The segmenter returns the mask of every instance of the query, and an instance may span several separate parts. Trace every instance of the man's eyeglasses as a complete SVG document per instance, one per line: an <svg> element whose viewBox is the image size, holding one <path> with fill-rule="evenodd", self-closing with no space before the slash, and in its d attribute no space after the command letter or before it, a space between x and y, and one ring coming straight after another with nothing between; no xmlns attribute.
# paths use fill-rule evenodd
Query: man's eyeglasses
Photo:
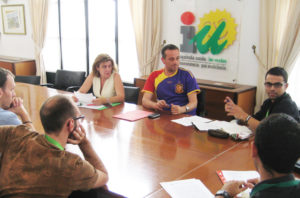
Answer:
<svg viewBox="0 0 300 198"><path fill-rule="evenodd" d="M273 86L276 88L281 88L285 83L278 82L274 83L266 82L264 83L265 87L270 88Z"/></svg>
<svg viewBox="0 0 300 198"><path fill-rule="evenodd" d="M80 120L81 123L85 117L84 115L79 115L81 116L71 118L74 120L74 127L69 137L69 138L74 139L73 132L76 130L77 126L77 122L75 121Z"/></svg>
<svg viewBox="0 0 300 198"><path fill-rule="evenodd" d="M81 116L71 118L75 121L77 120L84 121L82 120L86 117L83 115L79 115Z"/></svg>

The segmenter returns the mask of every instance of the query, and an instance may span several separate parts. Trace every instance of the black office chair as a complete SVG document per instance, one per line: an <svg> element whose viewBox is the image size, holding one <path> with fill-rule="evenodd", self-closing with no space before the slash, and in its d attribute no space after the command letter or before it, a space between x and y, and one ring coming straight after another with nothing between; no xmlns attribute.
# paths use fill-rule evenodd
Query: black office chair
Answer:
<svg viewBox="0 0 300 198"><path fill-rule="evenodd" d="M139 87L128 86L124 86L125 94L125 102L129 103L138 104L138 100L140 89Z"/></svg>
<svg viewBox="0 0 300 198"><path fill-rule="evenodd" d="M201 92L198 94L197 95L197 99L198 101L196 111L196 115L203 117L207 116L206 115L205 105L205 101L206 91L202 89L201 88Z"/></svg>
<svg viewBox="0 0 300 198"><path fill-rule="evenodd" d="M20 82L32 84L36 85L40 85L40 76L15 76L15 82Z"/></svg>
<svg viewBox="0 0 300 198"><path fill-rule="evenodd" d="M55 80L54 84L50 83L48 83L42 86L45 86L61 90L70 91L74 91L78 90L83 83L85 79L85 76L86 72L80 71L75 71L61 70L57 70L56 74L55 75Z"/></svg>
<svg viewBox="0 0 300 198"><path fill-rule="evenodd" d="M52 72L46 71L46 79L47 83L51 83L54 84L55 82L55 78L56 72Z"/></svg>

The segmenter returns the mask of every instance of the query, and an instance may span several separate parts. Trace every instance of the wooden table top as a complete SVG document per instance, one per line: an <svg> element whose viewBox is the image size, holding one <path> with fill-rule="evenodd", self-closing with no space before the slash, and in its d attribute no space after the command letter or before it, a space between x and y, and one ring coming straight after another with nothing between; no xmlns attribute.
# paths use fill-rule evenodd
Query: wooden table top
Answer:
<svg viewBox="0 0 300 198"><path fill-rule="evenodd" d="M143 107L132 104L125 103L105 110L95 110L80 108L81 112L86 118L83 124L87 132L87 136L97 153L103 161L108 170L109 178L108 186L109 190L128 197L170 197L160 186L160 182L192 178L199 178L213 194L223 185L216 175L216 170L255 170L250 154L250 141L236 142L229 139L220 139L208 136L207 133L198 131L192 127L185 127L170 121L174 119L180 118L187 115L174 115L162 114L160 118L151 120L146 118L133 122L112 118L112 116L118 114L138 109L143 109ZM25 106L29 112L36 128L39 132L43 133L39 115L39 110L44 100L50 96L60 93L66 94L66 93L49 88L21 83L17 83L16 90L17 95L23 98ZM73 145L68 145L66 150L82 155L78 147Z"/></svg>

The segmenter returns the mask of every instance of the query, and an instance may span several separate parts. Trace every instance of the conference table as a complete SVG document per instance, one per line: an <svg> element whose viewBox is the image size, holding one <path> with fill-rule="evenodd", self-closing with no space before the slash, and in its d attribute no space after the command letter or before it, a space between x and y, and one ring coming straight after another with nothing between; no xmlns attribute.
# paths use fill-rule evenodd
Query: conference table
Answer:
<svg viewBox="0 0 300 198"><path fill-rule="evenodd" d="M221 188L222 184L216 173L216 170L255 170L251 157L250 150L252 141L234 141L231 139L221 139L209 136L206 132L201 132L191 126L186 127L171 121L189 115L171 115L168 113L162 113L160 117L155 119L144 118L134 122L113 118L114 115L136 110L138 109L147 111L151 111L138 105L126 103L103 110L95 110L83 108L79 108L81 112L85 117L83 125L86 130L87 137L91 142L93 147L106 166L109 174L109 181L107 185L109 190L127 197L149 197L153 198L162 197L171 197L160 187L160 182L170 181L193 178L200 179L209 190L214 193ZM31 116L34 126L38 132L44 133L39 116L39 110L44 101L51 96L58 94L64 94L71 95L71 93L44 87L22 83L16 83L16 94L23 98L25 106ZM77 145L67 145L66 150L77 154L84 157Z"/></svg>

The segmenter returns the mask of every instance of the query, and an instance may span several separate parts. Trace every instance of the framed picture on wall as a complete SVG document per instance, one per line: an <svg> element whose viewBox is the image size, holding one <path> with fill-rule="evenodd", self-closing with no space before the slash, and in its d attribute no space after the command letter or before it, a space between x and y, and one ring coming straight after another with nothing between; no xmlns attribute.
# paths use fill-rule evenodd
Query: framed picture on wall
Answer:
<svg viewBox="0 0 300 198"><path fill-rule="evenodd" d="M25 17L24 12L24 5L20 4L16 5L2 5L1 8L2 15L3 33L6 34L14 34L25 35L26 33Z"/></svg>

